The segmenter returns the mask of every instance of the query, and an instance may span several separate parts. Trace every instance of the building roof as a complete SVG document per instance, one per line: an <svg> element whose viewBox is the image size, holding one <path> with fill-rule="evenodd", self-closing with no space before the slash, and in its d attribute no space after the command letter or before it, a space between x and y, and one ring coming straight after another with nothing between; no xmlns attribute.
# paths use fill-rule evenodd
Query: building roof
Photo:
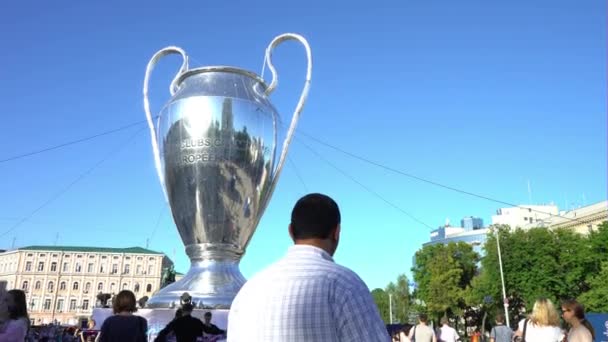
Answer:
<svg viewBox="0 0 608 342"><path fill-rule="evenodd" d="M72 252L77 252L100 253L122 253L145 254L151 254L162 255L163 253L139 247L116 248L104 247L71 246L49 246L39 245L37 246L29 246L18 248L18 250L37 251L49 251Z"/></svg>

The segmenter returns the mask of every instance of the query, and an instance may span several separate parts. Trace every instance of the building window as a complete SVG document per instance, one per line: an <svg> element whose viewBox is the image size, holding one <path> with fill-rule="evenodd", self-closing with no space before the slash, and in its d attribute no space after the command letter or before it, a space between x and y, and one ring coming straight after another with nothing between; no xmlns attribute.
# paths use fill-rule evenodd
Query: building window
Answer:
<svg viewBox="0 0 608 342"><path fill-rule="evenodd" d="M154 257L149 257L149 261L154 261Z"/></svg>
<svg viewBox="0 0 608 342"><path fill-rule="evenodd" d="M67 258L65 259L70 258L70 255L69 254L67 255L65 255L64 258Z"/></svg>
<svg viewBox="0 0 608 342"><path fill-rule="evenodd" d="M47 291L52 292L53 292L54 288L54 284L53 281L49 281L47 285Z"/></svg>
<svg viewBox="0 0 608 342"><path fill-rule="evenodd" d="M101 264L100 267L100 273L104 273L105 271L105 266L106 266L105 264Z"/></svg>
<svg viewBox="0 0 608 342"><path fill-rule="evenodd" d="M140 291L140 287L139 283L135 283L134 288L134 292L137 293Z"/></svg>
<svg viewBox="0 0 608 342"><path fill-rule="evenodd" d="M51 309L51 299L45 299L43 307L43 310L47 311Z"/></svg>
<svg viewBox="0 0 608 342"><path fill-rule="evenodd" d="M75 272L80 273L81 271L81 266L80 262L77 262L75 268Z"/></svg>
<svg viewBox="0 0 608 342"><path fill-rule="evenodd" d="M125 264L124 270L124 274L129 274L130 272L130 266L129 264Z"/></svg>
<svg viewBox="0 0 608 342"><path fill-rule="evenodd" d="M103 282L99 282L98 285L97 290L99 291L103 291Z"/></svg>
<svg viewBox="0 0 608 342"><path fill-rule="evenodd" d="M91 285L90 281L89 283L88 281L85 285L84 293L89 293Z"/></svg>
<svg viewBox="0 0 608 342"><path fill-rule="evenodd" d="M154 267L153 265L149 265L148 268L148 275L152 275L153 273L153 267Z"/></svg>
<svg viewBox="0 0 608 342"><path fill-rule="evenodd" d="M63 310L64 299L58 299L56 306L56 310L61 311Z"/></svg>
<svg viewBox="0 0 608 342"><path fill-rule="evenodd" d="M90 300L86 299L84 301L83 299L82 306L82 310L86 310L85 311L89 309L89 301Z"/></svg>
<svg viewBox="0 0 608 342"><path fill-rule="evenodd" d="M35 289L38 290L41 288L41 281L36 281L35 285Z"/></svg>
<svg viewBox="0 0 608 342"><path fill-rule="evenodd" d="M56 254L52 254L53 259L54 258L57 258L59 256Z"/></svg>
<svg viewBox="0 0 608 342"><path fill-rule="evenodd" d="M142 260L144 259L140 256L141 257L137 257L137 260Z"/></svg>
<svg viewBox="0 0 608 342"><path fill-rule="evenodd" d="M142 268L142 266L141 265L137 265L136 268L136 273L137 275L141 274Z"/></svg>
<svg viewBox="0 0 608 342"><path fill-rule="evenodd" d="M70 302L70 306L69 310L71 311L75 311L76 309L76 299L71 299Z"/></svg>
<svg viewBox="0 0 608 342"><path fill-rule="evenodd" d="M27 261L26 263L25 270L26 272L30 272L32 268L32 263L31 261Z"/></svg>
<svg viewBox="0 0 608 342"><path fill-rule="evenodd" d="M27 291L28 289L28 285L29 285L28 281L24 281L22 285L22 289L23 291Z"/></svg>
<svg viewBox="0 0 608 342"><path fill-rule="evenodd" d="M114 256L113 258L114 260L118 260L120 258L118 256Z"/></svg>
<svg viewBox="0 0 608 342"><path fill-rule="evenodd" d="M38 272L40 272L44 271L44 262L39 262L38 265L38 269L37 267Z"/></svg>
<svg viewBox="0 0 608 342"><path fill-rule="evenodd" d="M79 258L82 258L82 255L78 255L75 257Z"/></svg>
<svg viewBox="0 0 608 342"><path fill-rule="evenodd" d="M122 290L126 290L128 286L128 284L127 283L123 283L122 288Z"/></svg>
<svg viewBox="0 0 608 342"><path fill-rule="evenodd" d="M38 257L42 258L46 256L46 254L43 253L38 255L40 256Z"/></svg>
<svg viewBox="0 0 608 342"><path fill-rule="evenodd" d="M32 253L28 253L27 256L28 257L33 257L33 254Z"/></svg>
<svg viewBox="0 0 608 342"><path fill-rule="evenodd" d="M93 273L94 271L93 266L94 268L94 264L93 263L89 263L88 265L87 272L89 273Z"/></svg>
<svg viewBox="0 0 608 342"><path fill-rule="evenodd" d="M103 255L105 256L100 257L103 259L107 259L107 256Z"/></svg>
<svg viewBox="0 0 608 342"><path fill-rule="evenodd" d="M124 258L127 260L130 260L132 258L128 256Z"/></svg>
<svg viewBox="0 0 608 342"><path fill-rule="evenodd" d="M62 271L64 272L68 272L68 266L69 268L68 262L64 262L63 264L63 268Z"/></svg>
<svg viewBox="0 0 608 342"><path fill-rule="evenodd" d="M96 257L93 255L89 255L89 259L92 259Z"/></svg>
<svg viewBox="0 0 608 342"><path fill-rule="evenodd" d="M60 290L66 290L66 282L64 281L63 280L60 284Z"/></svg>
<svg viewBox="0 0 608 342"><path fill-rule="evenodd" d="M111 283L110 286L110 292L113 293L115 288L115 283Z"/></svg>
<svg viewBox="0 0 608 342"><path fill-rule="evenodd" d="M152 284L147 284L146 291L147 292L152 292Z"/></svg>
<svg viewBox="0 0 608 342"><path fill-rule="evenodd" d="M73 290L78 290L79 286L78 282L74 282L73 285Z"/></svg>
<svg viewBox="0 0 608 342"><path fill-rule="evenodd" d="M57 270L57 262L53 262L51 263L51 267L50 271L52 272L56 272Z"/></svg>
<svg viewBox="0 0 608 342"><path fill-rule="evenodd" d="M32 298L31 302L30 303L32 311L35 311L37 307L37 300L36 298Z"/></svg>
<svg viewBox="0 0 608 342"><path fill-rule="evenodd" d="M111 274L115 274L118 273L118 264L112 264L112 269Z"/></svg>

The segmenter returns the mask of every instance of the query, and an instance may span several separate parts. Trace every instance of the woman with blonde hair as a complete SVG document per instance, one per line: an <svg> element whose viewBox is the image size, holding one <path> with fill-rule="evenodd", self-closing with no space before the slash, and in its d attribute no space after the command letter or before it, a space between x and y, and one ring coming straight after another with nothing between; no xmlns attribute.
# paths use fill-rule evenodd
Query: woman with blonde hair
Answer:
<svg viewBox="0 0 608 342"><path fill-rule="evenodd" d="M593 342L595 335L594 330L590 322L586 320L584 308L581 304L574 300L564 300L561 305L563 318L570 327L567 337L567 342Z"/></svg>
<svg viewBox="0 0 608 342"><path fill-rule="evenodd" d="M539 298L535 303L531 315L526 319L521 320L518 325L518 329L515 334L516 337L520 337L521 341L538 342L560 342L564 338L560 328L560 322L558 313L554 305L549 299L543 298Z"/></svg>

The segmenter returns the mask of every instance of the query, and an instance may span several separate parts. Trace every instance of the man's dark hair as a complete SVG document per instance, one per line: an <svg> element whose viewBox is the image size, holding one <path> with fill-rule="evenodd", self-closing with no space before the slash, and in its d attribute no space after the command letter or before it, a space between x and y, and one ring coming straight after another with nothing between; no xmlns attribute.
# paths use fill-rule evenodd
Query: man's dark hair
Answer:
<svg viewBox="0 0 608 342"><path fill-rule="evenodd" d="M426 323L428 319L427 315L423 313L424 314L420 314L419 317L420 322Z"/></svg>
<svg viewBox="0 0 608 342"><path fill-rule="evenodd" d="M505 318L504 314L498 313L496 316L496 317L495 321L499 324L504 324L505 322Z"/></svg>
<svg viewBox="0 0 608 342"><path fill-rule="evenodd" d="M211 312L205 312L204 315L204 317L212 317L212 316Z"/></svg>
<svg viewBox="0 0 608 342"><path fill-rule="evenodd" d="M26 318L29 323L29 319L27 311L26 296L24 291L17 289L13 289L8 291L8 295L12 296L13 301L14 303L14 307L8 308L9 318L15 320L21 318Z"/></svg>
<svg viewBox="0 0 608 342"><path fill-rule="evenodd" d="M182 305L182 313L191 313L193 311L194 307L193 305L189 303L186 303Z"/></svg>
<svg viewBox="0 0 608 342"><path fill-rule="evenodd" d="M133 312L137 311L135 295L131 291L127 290L123 290L118 293L114 299L113 304L113 312L116 314L122 312Z"/></svg>
<svg viewBox="0 0 608 342"><path fill-rule="evenodd" d="M294 240L314 238L325 239L329 237L331 232L337 227L341 220L340 213L337 203L332 199L325 195L317 193L313 193L305 196L298 200L292 211L291 218L291 224Z"/></svg>

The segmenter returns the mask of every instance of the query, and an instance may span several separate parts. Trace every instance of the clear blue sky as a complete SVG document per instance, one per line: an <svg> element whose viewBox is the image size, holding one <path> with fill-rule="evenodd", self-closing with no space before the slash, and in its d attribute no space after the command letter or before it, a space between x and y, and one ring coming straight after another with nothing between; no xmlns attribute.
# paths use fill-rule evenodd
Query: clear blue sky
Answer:
<svg viewBox="0 0 608 342"><path fill-rule="evenodd" d="M484 1L366 1L249 2L219 1L164 2L110 1L7 1L0 3L0 100L2 104L0 159L82 138L144 119L141 91L146 63L155 51L167 45L180 45L190 54L192 66L231 64L259 73L267 43L281 32L298 32L309 38L314 58L312 89L299 126L300 131L355 154L422 177L517 204L529 203L527 181L531 182L532 202L576 205L606 200L606 3L602 1L518 0L495 3ZM53 151L0 164L0 235L31 213L108 155L107 159L68 190L0 240L0 248L29 245L58 243L63 245L142 246L151 237L150 248L174 255L178 270L187 271L188 262L166 206L153 164L149 133L145 130L129 140L144 124L131 129ZM490 216L502 205L445 190L379 169L323 146L298 133L276 191L240 266L247 278L280 257L291 243L287 233L290 210L297 199L308 192L324 192L337 199L343 213L342 238L335 260L357 271L371 288L383 287L400 273L409 273L413 254L429 239L429 229L370 193L309 151L300 140L359 182L432 227L470 215L480 216L489 224ZM303 48L292 42L276 49L274 58L282 80L272 99L287 122L301 90L305 67ZM155 113L168 98L168 84L180 62L174 57L166 59L156 70L150 88Z"/></svg>

